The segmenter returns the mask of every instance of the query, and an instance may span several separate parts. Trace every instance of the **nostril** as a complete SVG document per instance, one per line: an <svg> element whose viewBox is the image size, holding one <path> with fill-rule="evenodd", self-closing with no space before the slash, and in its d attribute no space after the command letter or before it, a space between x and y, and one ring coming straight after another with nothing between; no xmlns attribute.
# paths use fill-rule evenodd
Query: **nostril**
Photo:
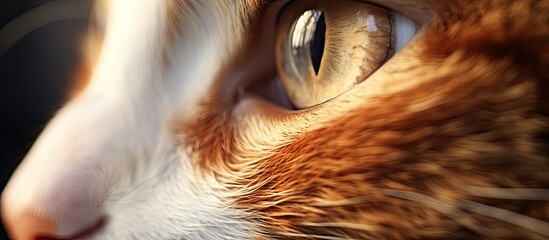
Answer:
<svg viewBox="0 0 549 240"><path fill-rule="evenodd" d="M55 240L76 239L82 239L87 238L92 236L96 233L101 230L101 228L105 225L106 221L106 217L102 217L98 222L91 226L84 229L79 232L77 232L71 236L65 237L46 235L41 235L34 237L34 240Z"/></svg>
<svg viewBox="0 0 549 240"><path fill-rule="evenodd" d="M71 239L75 239L86 238L91 236L100 231L105 225L107 220L106 217L103 217L93 225L89 227L84 229L80 232L74 235Z"/></svg>

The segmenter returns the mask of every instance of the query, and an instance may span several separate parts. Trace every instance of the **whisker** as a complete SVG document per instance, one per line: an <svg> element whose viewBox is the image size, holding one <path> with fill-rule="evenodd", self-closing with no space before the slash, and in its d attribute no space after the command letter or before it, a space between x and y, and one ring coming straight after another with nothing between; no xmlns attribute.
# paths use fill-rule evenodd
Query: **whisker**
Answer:
<svg viewBox="0 0 549 240"><path fill-rule="evenodd" d="M408 200L416 202L427 206L437 211L446 215L470 230L475 232L478 234L483 235L489 237L494 235L489 229L485 227L480 223L475 220L466 213L460 210L451 204L419 193L398 190L388 189L379 189L380 192L385 195Z"/></svg>
<svg viewBox="0 0 549 240"><path fill-rule="evenodd" d="M465 186L461 186L460 189L466 193L479 197L503 199L529 200L545 201L549 201L549 189L522 188L491 188L487 187Z"/></svg>
<svg viewBox="0 0 549 240"><path fill-rule="evenodd" d="M322 199L317 199L317 202L312 204L313 206L322 207L327 207L340 206L358 204L362 203L367 201L368 198L365 196L358 196L360 197L356 197L338 200L331 200L333 201Z"/></svg>
<svg viewBox="0 0 549 240"><path fill-rule="evenodd" d="M277 232L277 234L289 237L300 237L317 239L336 240L354 240L351 238L345 238L330 236L319 235L307 234L300 233L282 232Z"/></svg>
<svg viewBox="0 0 549 240"><path fill-rule="evenodd" d="M302 222L301 225L313 227L327 227L342 228L346 228L368 232L370 232L375 231L375 227L364 224L351 223L341 222L317 222L319 223L313 222ZM371 238L369 239L373 239L375 238Z"/></svg>
<svg viewBox="0 0 549 240"><path fill-rule="evenodd" d="M549 223L531 217L516 213L511 211L482 204L475 202L465 200L461 200L456 204L462 209L467 210L490 217L519 226L532 231L540 234L544 236L549 237Z"/></svg>

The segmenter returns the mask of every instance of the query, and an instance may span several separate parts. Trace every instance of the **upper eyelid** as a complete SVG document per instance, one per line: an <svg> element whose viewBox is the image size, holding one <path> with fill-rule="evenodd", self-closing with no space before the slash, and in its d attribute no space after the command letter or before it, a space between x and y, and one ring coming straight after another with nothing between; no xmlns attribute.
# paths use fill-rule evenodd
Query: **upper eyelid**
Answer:
<svg viewBox="0 0 549 240"><path fill-rule="evenodd" d="M389 10L398 12L403 15L413 20L417 24L422 25L429 21L433 15L436 8L437 7L436 0L409 0L405 1L399 0L353 0L355 1L372 4Z"/></svg>
<svg viewBox="0 0 549 240"><path fill-rule="evenodd" d="M362 2L375 4L380 6L391 10L396 11L413 20L417 24L422 25L429 21L433 15L436 7L437 7L436 1L430 0L413 0L409 1L389 0L356 0Z"/></svg>
<svg viewBox="0 0 549 240"><path fill-rule="evenodd" d="M418 25L423 25L429 21L433 15L435 10L437 6L436 0L411 0L407 1L397 0L351 0L353 1L362 2L368 4L368 3L394 11L398 12L411 19ZM301 0L287 0L285 4L279 9L279 13L277 16L276 22L280 21L280 13L285 11L286 7ZM322 1L324 0L317 0Z"/></svg>

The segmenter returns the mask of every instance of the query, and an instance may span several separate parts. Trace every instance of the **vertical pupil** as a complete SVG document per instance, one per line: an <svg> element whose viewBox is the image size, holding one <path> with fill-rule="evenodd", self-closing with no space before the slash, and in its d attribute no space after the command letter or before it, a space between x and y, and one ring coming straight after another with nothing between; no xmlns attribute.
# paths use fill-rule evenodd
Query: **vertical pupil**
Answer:
<svg viewBox="0 0 549 240"><path fill-rule="evenodd" d="M310 53L313 66L316 74L318 75L323 54L324 50L325 38L326 27L325 22L324 13L321 11L317 21L316 26L310 46Z"/></svg>

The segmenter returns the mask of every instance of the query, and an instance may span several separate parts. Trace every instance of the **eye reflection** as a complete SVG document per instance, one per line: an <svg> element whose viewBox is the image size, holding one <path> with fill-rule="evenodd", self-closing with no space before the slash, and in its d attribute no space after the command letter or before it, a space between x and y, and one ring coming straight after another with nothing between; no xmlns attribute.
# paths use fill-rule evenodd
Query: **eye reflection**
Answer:
<svg viewBox="0 0 549 240"><path fill-rule="evenodd" d="M312 63L315 73L315 75L318 74L324 49L324 43L325 25L323 12L318 10L307 10L295 21L294 25L290 28L289 32L291 36L291 54L292 58L288 59L293 63L288 65L290 71L293 71L295 76L298 76L298 81L306 81L301 77L306 75L305 73L309 71L309 67Z"/></svg>

